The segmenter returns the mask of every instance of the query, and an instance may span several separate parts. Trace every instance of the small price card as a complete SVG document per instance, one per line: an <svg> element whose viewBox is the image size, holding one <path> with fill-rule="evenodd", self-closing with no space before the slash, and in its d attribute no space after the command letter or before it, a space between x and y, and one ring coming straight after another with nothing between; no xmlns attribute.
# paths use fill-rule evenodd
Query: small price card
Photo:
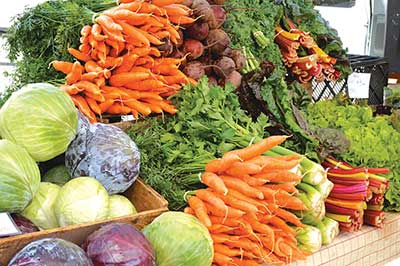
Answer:
<svg viewBox="0 0 400 266"><path fill-rule="evenodd" d="M352 73L348 78L348 86L349 94L350 98L354 98L361 99L369 98L369 87L371 75L370 73Z"/></svg>
<svg viewBox="0 0 400 266"><path fill-rule="evenodd" d="M15 224L9 213L0 213L0 237L17 235L21 233L17 226Z"/></svg>

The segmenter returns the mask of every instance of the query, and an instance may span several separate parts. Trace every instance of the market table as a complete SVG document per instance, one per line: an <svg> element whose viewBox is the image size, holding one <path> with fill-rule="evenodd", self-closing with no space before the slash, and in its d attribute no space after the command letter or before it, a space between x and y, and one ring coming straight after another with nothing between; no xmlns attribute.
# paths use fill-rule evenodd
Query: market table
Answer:
<svg viewBox="0 0 400 266"><path fill-rule="evenodd" d="M394 213L387 213L384 228L380 229L375 227L365 226L359 232L349 233L342 233L336 238L332 244L323 248L311 256L305 261L300 261L289 265L294 266L381 266L400 257L400 214Z"/></svg>

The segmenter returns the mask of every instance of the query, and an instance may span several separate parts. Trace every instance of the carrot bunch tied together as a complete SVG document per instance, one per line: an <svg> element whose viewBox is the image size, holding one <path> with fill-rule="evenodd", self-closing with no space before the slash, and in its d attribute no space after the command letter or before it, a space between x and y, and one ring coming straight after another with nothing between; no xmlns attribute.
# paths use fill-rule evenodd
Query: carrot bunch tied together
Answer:
<svg viewBox="0 0 400 266"><path fill-rule="evenodd" d="M94 24L84 26L81 30L80 46L76 49L71 47L67 50L77 60L73 62L57 61L52 62L53 68L66 74L66 82L61 88L69 94L80 111L93 123L104 113L116 115L132 114L136 119L139 114L147 116L153 113L168 113L173 114L178 111L167 98L180 90L182 85L193 81L179 70L179 66L185 58L177 58L163 57L162 53L158 47L167 41L177 45L181 41L180 26L195 22L191 17L192 11L177 0L144 2L140 1L121 1L120 5L99 14L94 19Z"/></svg>
<svg viewBox="0 0 400 266"><path fill-rule="evenodd" d="M308 254L297 247L296 232L295 227L304 227L299 218L289 210L305 210L306 206L301 200L295 197L298 192L295 186L302 179L294 170L299 164L300 160L299 156L285 156L271 157L261 155L271 148L284 142L288 136L271 136L245 148L225 153L222 158L213 160L206 165L205 171L201 176L201 182L208 188L195 190L188 198L189 206L185 208L185 212L194 215L208 228L214 243L214 265L258 265L263 262L269 265L283 265L288 262L305 259Z"/></svg>

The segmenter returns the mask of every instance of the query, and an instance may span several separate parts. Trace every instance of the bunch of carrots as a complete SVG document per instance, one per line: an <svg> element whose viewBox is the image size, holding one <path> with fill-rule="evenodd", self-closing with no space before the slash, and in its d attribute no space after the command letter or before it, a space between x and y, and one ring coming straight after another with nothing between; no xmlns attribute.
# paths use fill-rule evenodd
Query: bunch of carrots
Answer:
<svg viewBox="0 0 400 266"><path fill-rule="evenodd" d="M390 182L380 174L387 174L390 170L386 168L367 168L363 167L357 168L343 161L338 161L333 158L327 158L323 165L327 169L328 179L334 183L334 187L331 192L325 203L327 212L326 216L338 221L340 225L340 230L350 232L359 230L364 223L372 226L381 227L383 226L384 215L383 208L384 195Z"/></svg>
<svg viewBox="0 0 400 266"><path fill-rule="evenodd" d="M208 187L194 191L188 199L189 207L185 207L185 212L196 216L208 229L213 240L214 248L213 265L243 265L250 266L265 263L269 265L282 265L288 262L305 259L308 254L297 247L296 232L296 227L304 227L300 219L288 210L305 210L306 208L302 201L294 196L298 192L295 186L302 179L294 170L299 165L300 159L298 155L281 156L277 157L262 156L263 153L286 140L287 136L272 136L245 148L228 152L220 159L215 159L207 164L200 180Z"/></svg>
<svg viewBox="0 0 400 266"><path fill-rule="evenodd" d="M163 57L157 46L164 44L164 41L169 39L174 45L183 41L179 31L180 25L193 23L192 10L185 6L180 4L181 0L154 0L150 2L124 0L123 3L98 15L93 25L87 25L82 28L79 49L69 48L69 53L78 60L74 62L56 61L52 62L53 68L66 74L66 84L61 87L72 97L76 107L93 122L97 121L96 115L100 116L105 113L118 115L131 114L137 118L139 114L147 116L153 113L167 112L173 114L177 111L170 101L165 99L180 90L183 83L194 82L178 69L184 58L171 58Z"/></svg>

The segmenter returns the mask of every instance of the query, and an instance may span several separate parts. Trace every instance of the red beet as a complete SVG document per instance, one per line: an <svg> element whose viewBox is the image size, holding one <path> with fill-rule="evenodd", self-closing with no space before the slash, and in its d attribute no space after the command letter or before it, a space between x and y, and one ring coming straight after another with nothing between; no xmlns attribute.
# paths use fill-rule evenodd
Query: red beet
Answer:
<svg viewBox="0 0 400 266"><path fill-rule="evenodd" d="M191 7L193 3L193 0L184 0L180 3L186 6Z"/></svg>
<svg viewBox="0 0 400 266"><path fill-rule="evenodd" d="M180 28L178 31L180 37L177 41L177 44L175 46L176 48L180 48L183 44L184 40L183 32Z"/></svg>
<svg viewBox="0 0 400 266"><path fill-rule="evenodd" d="M163 39L164 44L157 46L157 48L161 53L164 56L169 56L173 51L174 47L170 40L168 39Z"/></svg>
<svg viewBox="0 0 400 266"><path fill-rule="evenodd" d="M207 21L212 14L212 12L210 4L205 0L193 0L192 6L191 7L194 13L195 17L202 17L200 18L204 21Z"/></svg>
<svg viewBox="0 0 400 266"><path fill-rule="evenodd" d="M216 78L213 76L208 76L208 85L211 86L218 86L218 82Z"/></svg>
<svg viewBox="0 0 400 266"><path fill-rule="evenodd" d="M227 33L220 29L215 29L210 31L208 36L207 37L206 41L207 45L211 50L212 53L218 55L218 54L222 54L225 50L230 44L230 39Z"/></svg>
<svg viewBox="0 0 400 266"><path fill-rule="evenodd" d="M227 78L235 69L235 62L231 58L224 56L223 57L216 61L216 63L214 67L214 71L219 77L223 78Z"/></svg>
<svg viewBox="0 0 400 266"><path fill-rule="evenodd" d="M241 84L242 76L239 72L235 71L234 71L226 78L225 82L228 83L228 82L235 86L237 88L239 88Z"/></svg>
<svg viewBox="0 0 400 266"><path fill-rule="evenodd" d="M202 43L200 41L192 39L189 39L185 41L183 45L183 50L185 54L188 54L188 58L191 60L196 59L202 56L204 52L204 47Z"/></svg>
<svg viewBox="0 0 400 266"><path fill-rule="evenodd" d="M213 5L215 6L211 6L211 8L212 12L207 21L208 24L211 29L215 29L220 28L225 21L226 19L226 13L223 7L219 5Z"/></svg>
<svg viewBox="0 0 400 266"><path fill-rule="evenodd" d="M200 41L206 39L208 35L209 31L209 26L207 23L199 21L198 21L195 23L186 30L185 32L189 38L195 39Z"/></svg>
<svg viewBox="0 0 400 266"><path fill-rule="evenodd" d="M246 63L246 58L244 54L239 50L232 50L230 54L230 57L234 60L236 67L237 70L242 70Z"/></svg>
<svg viewBox="0 0 400 266"><path fill-rule="evenodd" d="M197 61L192 61L187 64L183 70L184 73L189 77L195 80L199 80L201 77L205 75L205 67L201 62Z"/></svg>

